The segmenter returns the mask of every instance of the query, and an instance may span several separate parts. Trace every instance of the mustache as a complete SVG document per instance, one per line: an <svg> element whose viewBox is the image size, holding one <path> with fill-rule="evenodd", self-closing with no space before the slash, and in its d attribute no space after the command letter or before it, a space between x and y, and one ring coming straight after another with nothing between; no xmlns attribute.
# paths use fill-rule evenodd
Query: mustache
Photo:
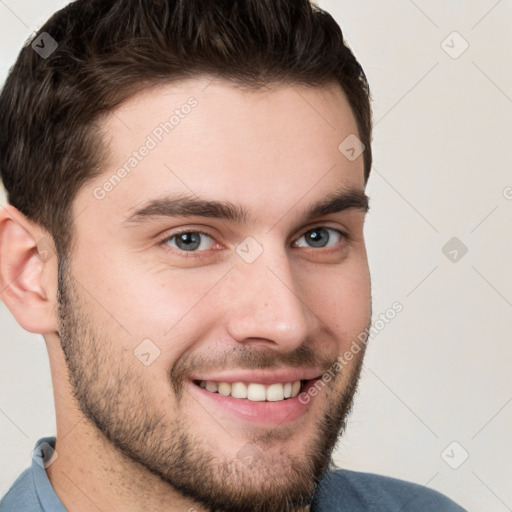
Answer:
<svg viewBox="0 0 512 512"><path fill-rule="evenodd" d="M338 354L327 354L321 355L309 345L303 344L289 352L281 352L270 349L254 348L242 345L231 347L226 350L215 350L210 353L194 353L180 359L175 363L170 371L170 380L178 400L181 398L185 382L190 374L206 372L221 369L225 370L232 369L250 370L263 369L275 369L283 367L303 368L312 366L317 368L323 373L327 372L338 360Z"/></svg>

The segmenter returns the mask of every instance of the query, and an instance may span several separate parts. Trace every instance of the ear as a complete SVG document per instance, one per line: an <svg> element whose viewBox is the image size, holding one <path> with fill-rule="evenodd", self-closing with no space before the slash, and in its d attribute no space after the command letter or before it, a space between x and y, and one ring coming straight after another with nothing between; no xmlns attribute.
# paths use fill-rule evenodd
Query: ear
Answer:
<svg viewBox="0 0 512 512"><path fill-rule="evenodd" d="M42 228L25 217L21 212L11 205L0 206L0 297L22 327L29 332L41 334L48 334L58 331L57 308L57 258L52 237Z"/></svg>

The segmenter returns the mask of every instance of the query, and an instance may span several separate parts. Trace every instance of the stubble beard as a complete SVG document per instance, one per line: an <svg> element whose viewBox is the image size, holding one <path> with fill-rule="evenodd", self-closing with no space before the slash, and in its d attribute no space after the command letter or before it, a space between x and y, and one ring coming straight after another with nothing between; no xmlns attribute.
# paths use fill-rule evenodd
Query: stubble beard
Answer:
<svg viewBox="0 0 512 512"><path fill-rule="evenodd" d="M330 393L327 410L316 420L308 446L302 456L291 455L275 448L295 430L283 427L266 430L250 430L255 434L246 442L259 454L248 464L238 458L227 458L204 440L194 436L192 425L187 425L182 416L169 417L169 408L158 410L148 382L141 381L130 360L131 353L112 343L94 328L93 319L88 317L82 300L73 284L67 263L64 259L59 264L58 291L59 306L58 310L60 343L64 353L73 394L82 413L110 443L122 457L138 464L180 493L207 510L222 512L295 512L307 509L324 472L335 467L331 456L340 435L344 431L359 379L362 363L362 354L342 394L332 386L324 389L321 393ZM169 387L177 399L174 411L179 411L187 365L178 361L169 373L170 378ZM214 421L211 428L219 428Z"/></svg>

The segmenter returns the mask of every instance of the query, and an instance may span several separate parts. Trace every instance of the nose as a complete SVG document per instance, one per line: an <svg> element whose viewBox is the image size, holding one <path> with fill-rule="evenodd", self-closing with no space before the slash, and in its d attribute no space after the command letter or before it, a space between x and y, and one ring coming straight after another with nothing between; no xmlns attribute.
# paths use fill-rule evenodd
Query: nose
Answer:
<svg viewBox="0 0 512 512"><path fill-rule="evenodd" d="M227 328L230 334L235 340L244 343L272 345L281 351L288 352L305 343L307 339L319 327L320 322L300 287L300 278L293 269L285 250L273 250L266 248L261 256L252 263L239 262L235 271L234 281L230 287L229 310L227 321Z"/></svg>

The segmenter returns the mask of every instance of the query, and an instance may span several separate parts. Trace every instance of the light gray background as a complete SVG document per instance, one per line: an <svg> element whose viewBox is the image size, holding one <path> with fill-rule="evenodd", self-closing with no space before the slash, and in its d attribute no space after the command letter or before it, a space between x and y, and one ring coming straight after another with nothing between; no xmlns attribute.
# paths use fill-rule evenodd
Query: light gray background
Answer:
<svg viewBox="0 0 512 512"><path fill-rule="evenodd" d="M405 309L372 340L355 408L335 458L342 467L390 475L424 484L444 492L470 510L497 512L512 510L512 427L512 380L510 376L512 315L512 187L512 82L512 1L324 0L319 3L334 15L367 73L373 91L375 128L374 147L375 161L367 191L371 199L371 210L365 227L372 275L375 320L397 300ZM5 306L0 303L0 451L0 494L4 493L19 473L28 465L34 444L40 436L56 433L51 382L43 337L23 332ZM56 10L68 2L53 0L0 0L0 76L2 81L24 41ZM441 250L455 236L469 251L454 263Z"/></svg>

